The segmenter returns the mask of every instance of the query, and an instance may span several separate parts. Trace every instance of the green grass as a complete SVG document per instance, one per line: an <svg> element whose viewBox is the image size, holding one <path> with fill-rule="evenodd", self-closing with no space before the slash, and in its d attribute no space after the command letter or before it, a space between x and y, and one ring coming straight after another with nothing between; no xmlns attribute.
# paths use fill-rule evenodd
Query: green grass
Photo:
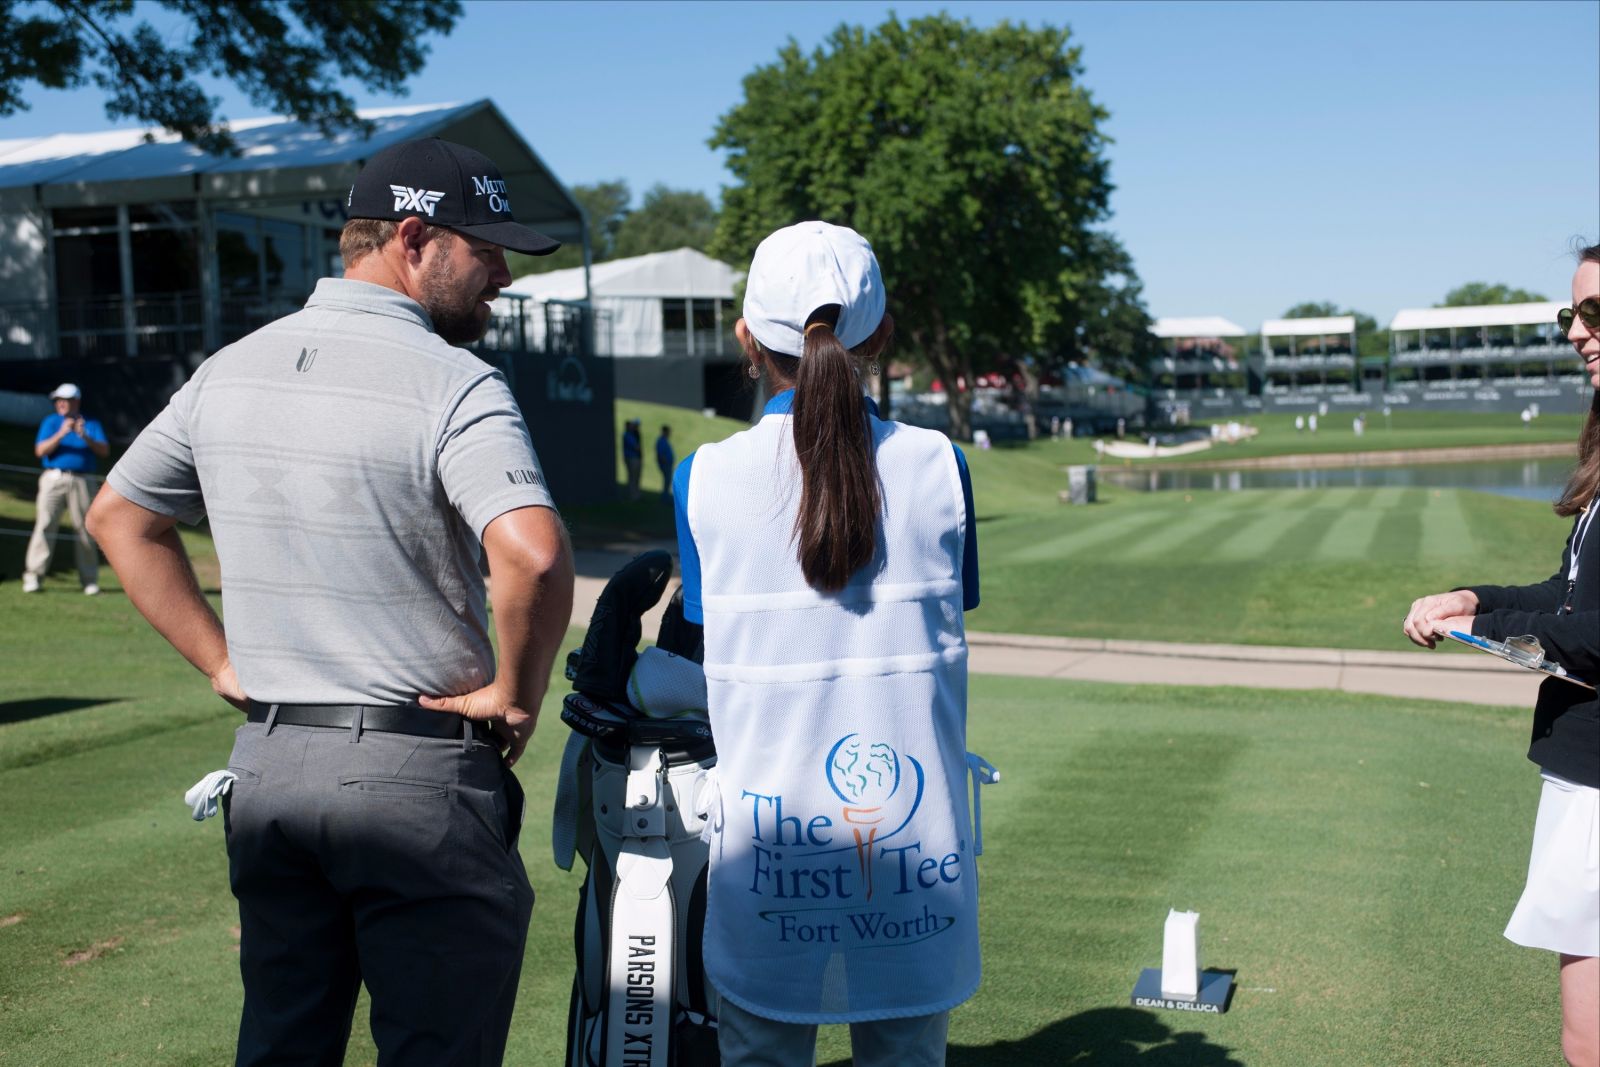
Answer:
<svg viewBox="0 0 1600 1067"><path fill-rule="evenodd" d="M1258 436L1234 445L1218 445L1204 452L1155 460L1131 460L1134 466L1214 463L1265 456L1511 445L1552 442L1575 443L1584 415L1543 415L1529 426L1524 426L1517 414L1494 414L1394 411L1386 428L1380 405L1369 411L1366 432L1358 438L1351 427L1355 412L1334 412L1320 419L1317 434L1295 431L1293 414L1256 415L1238 421L1259 428Z"/></svg>
<svg viewBox="0 0 1600 1067"><path fill-rule="evenodd" d="M985 793L984 988L952 1021L952 1065L1091 1063L1415 1065L1558 1062L1554 961L1499 938L1523 872L1538 781L1524 761L1526 713L1327 693L1129 687L981 677L972 680L971 745L1003 769L1002 785ZM0 584L6 691L0 710L0 992L0 1064L215 1064L229 1058L239 1007L234 910L218 823L193 824L180 793L226 759L235 717L133 612L107 569L105 597L82 598L68 574L34 597ZM1413 594L1473 579L1528 580L1549 574L1564 525L1540 505L1468 492L1397 489L1152 495L1110 490L1095 508L1063 508L1054 501L1072 445L969 451L978 493L985 601L972 626L1049 633L1393 647L1400 610ZM570 921L579 879L548 862L548 816L563 733L552 697L521 773L530 797L522 850L538 895L508 1063L558 1061L571 973ZM1132 1010L1126 998L1139 968L1158 964L1167 907L1199 909L1207 964L1237 970L1240 988L1229 1016L1201 1018ZM32 488L3 486L0 524L31 525ZM730 426L682 413L679 453ZM215 562L203 533L185 534L204 579L214 583ZM359 1020L349 1063L372 1064L376 1052ZM823 1063L846 1054L841 1030L823 1034ZM14 575L22 539L11 537L0 570ZM617 533L616 515L597 514L592 528Z"/></svg>
<svg viewBox="0 0 1600 1067"><path fill-rule="evenodd" d="M975 676L971 685L971 745L1003 770L1003 782L986 792L982 900L985 984L953 1017L951 1064L1133 1063L1285 1065L1555 1063L1558 1022L1553 959L1508 945L1499 935L1520 886L1539 783L1524 759L1526 713L1339 694L1115 686ZM233 907L219 822L191 822L181 791L226 760L235 718L114 592L97 600L51 592L27 599L7 585L0 632L11 665L0 727L0 981L0 1063L11 1064L219 1064L229 1057L240 1003ZM571 972L570 925L579 878L550 864L547 825L563 731L552 696L520 774L530 797L522 850L538 894L508 1064L558 1062ZM1140 967L1159 965L1162 924L1168 907L1200 910L1206 964L1236 971L1240 988L1229 1015L1213 1018L1131 1010L1126 999ZM363 1019L347 1062L375 1061ZM822 1062L844 1056L842 1031L825 1031Z"/></svg>
<svg viewBox="0 0 1600 1067"><path fill-rule="evenodd" d="M1050 506L1050 511L993 508L981 489L978 494L982 605L967 617L970 628L990 631L1133 639L1390 649L1407 649L1398 628L1414 597L1475 582L1513 583L1543 580L1556 568L1568 523L1542 504L1469 491L1387 488L1143 494L1111 490L1093 507ZM974 463L974 483L983 485L986 471Z"/></svg>
<svg viewBox="0 0 1600 1067"><path fill-rule="evenodd" d="M1401 650L1398 622L1414 597L1472 582L1519 583L1545 579L1554 569L1568 525L1543 504L1470 491L1394 487L1150 494L1106 486L1094 507L1066 507L1056 497L1066 481L1060 467L1076 443L1043 441L1022 448L966 449L975 485L983 604L967 618L971 629L1064 636ZM674 539L671 505L649 491L641 500L565 510L579 544ZM681 454L742 427L738 422L631 402L619 410L619 419L640 416L647 428L672 416ZM0 493L0 539L0 574L18 574L32 511L31 486L27 495ZM203 580L214 589L218 574L204 529L183 533ZM70 545L61 544L53 566L62 588L75 586ZM117 587L108 568L103 585Z"/></svg>

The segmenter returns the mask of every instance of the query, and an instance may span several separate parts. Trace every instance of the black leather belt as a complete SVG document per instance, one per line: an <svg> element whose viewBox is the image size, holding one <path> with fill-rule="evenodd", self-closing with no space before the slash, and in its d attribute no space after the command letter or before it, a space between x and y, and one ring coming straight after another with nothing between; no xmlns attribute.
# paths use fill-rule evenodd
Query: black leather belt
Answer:
<svg viewBox="0 0 1600 1067"><path fill-rule="evenodd" d="M350 729L360 714L360 729L443 739L460 739L463 735L463 722L469 722L473 738L487 743L494 743L489 725L481 721L467 720L453 713L432 711L416 705L315 705L278 704L273 718L274 724ZM267 723L273 705L251 701L247 715L248 722Z"/></svg>

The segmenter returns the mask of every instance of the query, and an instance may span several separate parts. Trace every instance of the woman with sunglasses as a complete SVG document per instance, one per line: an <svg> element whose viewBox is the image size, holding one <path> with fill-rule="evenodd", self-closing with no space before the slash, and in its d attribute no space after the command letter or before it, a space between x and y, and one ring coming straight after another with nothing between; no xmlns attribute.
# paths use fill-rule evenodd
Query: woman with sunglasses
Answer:
<svg viewBox="0 0 1600 1067"><path fill-rule="evenodd" d="M708 708L719 760L705 794L711 846L703 945L705 973L721 996L717 1037L724 1067L811 1067L818 1023L849 1023L856 1067L931 1067L944 1063L949 1010L973 995L979 982L976 855L982 850L966 799L969 765L991 770L966 752L967 651L962 611L976 607L978 591L970 483L962 456L942 434L881 419L863 393L861 367L880 358L894 330L871 245L852 229L806 221L770 234L754 252L736 332L753 378L767 378L773 397L752 429L701 448L679 466L674 482L686 618L703 622Z"/></svg>
<svg viewBox="0 0 1600 1067"><path fill-rule="evenodd" d="M1595 690L1550 677L1540 685L1528 758L1542 768L1543 784L1526 887L1504 934L1513 942L1559 953L1563 1054L1574 1067L1600 1066L1600 701ZM1545 582L1520 587L1474 586L1414 601L1404 623L1405 634L1416 644L1434 648L1437 639L1454 629L1497 640L1528 633L1537 637L1549 657L1586 682L1600 682L1600 541L1594 520L1600 509L1600 244L1583 249L1572 284L1572 305L1559 311L1557 321L1583 361L1594 392L1578 445L1578 464L1554 510L1575 520L1558 572Z"/></svg>

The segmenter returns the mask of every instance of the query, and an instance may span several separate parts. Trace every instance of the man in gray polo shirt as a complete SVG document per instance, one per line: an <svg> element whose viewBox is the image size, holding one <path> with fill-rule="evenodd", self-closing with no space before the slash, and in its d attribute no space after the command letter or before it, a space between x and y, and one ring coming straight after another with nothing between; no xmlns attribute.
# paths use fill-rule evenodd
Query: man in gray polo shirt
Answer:
<svg viewBox="0 0 1600 1067"><path fill-rule="evenodd" d="M322 280L303 309L218 352L197 371L112 470L88 523L136 607L209 681L218 695L246 713L228 767L235 777L225 809L231 885L240 905L244 1000L236 1063L341 1064L360 983L371 992L373 1032L385 1065L499 1064L504 1053L533 895L516 848L523 796L510 769L530 737L572 606L572 556L520 413L501 375L455 344L483 336L493 296L510 281L503 248L541 255L558 245L513 221L505 185L493 163L471 149L430 138L378 152L355 180L341 243L346 277ZM223 575L225 629L201 593L175 528L208 517ZM495 668L479 555L487 554L501 663Z"/></svg>

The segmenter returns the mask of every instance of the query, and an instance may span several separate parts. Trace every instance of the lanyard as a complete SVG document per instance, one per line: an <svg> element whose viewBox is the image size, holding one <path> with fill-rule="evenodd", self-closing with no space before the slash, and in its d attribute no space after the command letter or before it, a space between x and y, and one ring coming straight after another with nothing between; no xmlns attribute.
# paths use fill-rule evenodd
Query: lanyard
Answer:
<svg viewBox="0 0 1600 1067"><path fill-rule="evenodd" d="M1590 505L1585 508L1577 523L1577 527L1574 533L1569 566L1569 587L1576 582L1579 570L1579 559L1582 546L1592 526L1596 511L1600 509L1595 506L1598 502L1592 501Z"/></svg>

